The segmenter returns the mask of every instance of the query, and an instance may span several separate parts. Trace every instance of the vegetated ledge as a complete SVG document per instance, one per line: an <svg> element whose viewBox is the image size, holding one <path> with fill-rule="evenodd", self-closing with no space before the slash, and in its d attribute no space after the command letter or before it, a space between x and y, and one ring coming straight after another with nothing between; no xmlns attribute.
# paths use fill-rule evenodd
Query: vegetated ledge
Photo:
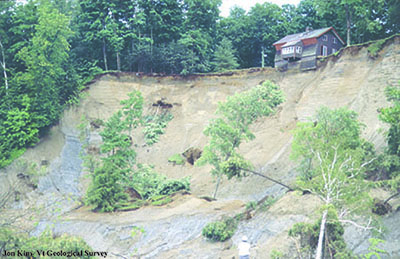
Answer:
<svg viewBox="0 0 400 259"><path fill-rule="evenodd" d="M377 52L381 51L383 49L387 46L394 43L396 44L400 44L400 32L399 34L395 34L383 39L375 40L357 44L347 46L337 51L337 52L324 57L318 57L318 62L317 69L318 69L325 66L328 62L329 61L331 61L335 62L340 59L341 56L347 54L354 55L358 53L361 49L368 47L368 48L376 44L378 48ZM374 59L380 55L372 55L370 54L370 50L368 50L369 58Z"/></svg>
<svg viewBox="0 0 400 259"><path fill-rule="evenodd" d="M139 79L146 78L162 78L176 80L185 80L189 81L204 77L225 77L244 74L249 74L259 72L266 72L271 73L277 71L272 67L263 67L265 68L257 67L250 68L240 69L235 70L231 70L220 72L198 73L191 74L185 75L176 74L154 73L135 72L117 71L108 71L96 74L92 80L85 84L86 87L96 82L106 76L110 76L114 77L118 79L122 77L128 76L135 77Z"/></svg>

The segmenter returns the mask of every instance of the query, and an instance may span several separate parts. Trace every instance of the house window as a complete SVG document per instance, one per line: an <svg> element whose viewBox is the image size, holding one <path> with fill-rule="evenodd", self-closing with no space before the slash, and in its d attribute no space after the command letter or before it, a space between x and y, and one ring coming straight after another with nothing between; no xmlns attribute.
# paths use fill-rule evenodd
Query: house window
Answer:
<svg viewBox="0 0 400 259"><path fill-rule="evenodd" d="M323 56L327 56L328 54L328 50L327 46L323 45L321 47L321 55Z"/></svg>
<svg viewBox="0 0 400 259"><path fill-rule="evenodd" d="M334 42L336 45L337 41L337 40L334 36L333 40L333 44Z"/></svg>
<svg viewBox="0 0 400 259"><path fill-rule="evenodd" d="M338 51L334 48L332 48L332 54L336 53Z"/></svg>
<svg viewBox="0 0 400 259"><path fill-rule="evenodd" d="M285 54L283 55L288 54L294 53L294 47L287 47L282 49L282 54Z"/></svg>
<svg viewBox="0 0 400 259"><path fill-rule="evenodd" d="M323 35L322 40L324 41L328 41L328 35Z"/></svg>

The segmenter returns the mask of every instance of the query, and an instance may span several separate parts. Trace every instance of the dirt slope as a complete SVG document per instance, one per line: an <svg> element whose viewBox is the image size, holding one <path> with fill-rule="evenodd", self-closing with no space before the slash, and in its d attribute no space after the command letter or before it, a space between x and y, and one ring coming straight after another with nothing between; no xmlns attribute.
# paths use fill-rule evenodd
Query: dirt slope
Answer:
<svg viewBox="0 0 400 259"><path fill-rule="evenodd" d="M145 98L145 103L148 113L154 109L151 105L161 99L173 105L172 111L174 118L168 125L166 132L161 138L160 142L150 147L145 146L141 134L136 135L135 141L138 145L139 161L156 165L157 171L172 177L192 176L193 194L207 195L212 193L213 185L207 168L196 168L188 164L182 167L167 164L168 157L174 154L183 152L190 147L202 148L206 144L207 140L202 131L214 114L218 102L225 100L227 96L248 89L264 80L271 80L278 84L285 93L286 101L275 116L257 121L253 127L256 136L255 140L241 147L242 153L264 172L281 179L285 179L294 166L287 158L290 151L291 132L298 120L304 120L315 112L322 105L333 108L347 106L359 113L359 117L366 125L365 136L380 147L384 141L377 131L382 126L377 117L377 108L387 105L382 91L387 85L396 83L400 78L398 44L393 44L384 50L376 61L368 57L366 48L355 48L346 50L338 60L329 59L323 67L316 71L299 73L289 72L283 73L268 69L258 71L244 70L230 76L219 76L199 77L191 79L175 79L171 77L143 77L139 78L134 75L123 75L118 78L114 76L105 76L90 86L87 97L78 110L73 112L73 122L82 113L93 119L98 118L106 119L117 109L121 100L125 99L128 93L135 89L141 91ZM256 177L250 177L240 182L224 183L218 197L229 199L235 198L246 199L262 198L265 188L269 183Z"/></svg>
<svg viewBox="0 0 400 259"><path fill-rule="evenodd" d="M241 146L241 153L254 164L257 170L290 184L296 177L295 165L289 158L292 138L291 131L298 121L302 121L313 115L318 108L323 105L333 108L346 106L359 113L359 118L366 126L364 136L382 149L384 140L378 129L384 127L378 119L377 109L387 105L383 91L386 86L396 84L400 79L400 39L396 38L393 43L385 47L376 59L369 59L366 48L356 47L345 49L339 57L330 57L318 70L299 73L295 72L279 72L270 68L243 70L228 75L196 76L188 78L143 76L132 74L105 75L89 86L80 105L66 110L59 126L52 129L51 134L35 148L28 151L24 157L33 161L49 160L55 178L62 174L67 176L59 178L57 191L50 188L43 179L40 184L43 193L50 193L62 202L70 190L66 187L76 183L68 177L71 170L81 170L64 161L80 161L76 153L80 148L76 141L78 133L77 126L83 114L92 121L97 118L106 119L120 107L119 102L127 98L127 94L133 90L141 91L145 99L145 114L155 112L152 104L160 100L172 104L173 118L159 142L152 146L145 146L141 131L134 135L139 162L153 164L157 171L173 178L191 177L192 195L179 197L165 208L145 208L138 211L103 215L94 214L86 209L68 212L74 205L66 204L64 217L53 225L54 232L80 235L95 249L112 251L112 257L140 255L145 258L232 258L236 252L235 245L242 234L247 234L255 247L257 258L267 258L272 249L291 249L285 232L293 223L310 219L319 202L307 196L299 197L294 194L288 194L268 211L240 225L237 233L230 242L223 244L210 244L200 236L201 229L206 223L223 215L232 215L240 211L247 201L258 200L267 195L279 195L285 193L282 188L256 176L250 176L240 181L224 181L218 194L219 201L210 203L196 197L212 194L214 184L208 167L195 167L187 163L183 166L175 166L166 162L171 155L183 152L190 147L203 148L208 139L201 133L209 121L213 117L218 103L223 101L232 94L246 90L265 80L271 80L280 86L286 98L275 116L258 120L252 127L257 139ZM24 203L17 204L12 208L23 208L39 199L51 199L43 194L31 192ZM51 223L57 214L47 213L42 219L37 229L37 234ZM144 227L146 234L132 238L129 233L134 226ZM100 138L97 131L92 130L90 140L92 146L98 145ZM397 238L389 249L395 253L400 244ZM63 179L70 180L63 185Z"/></svg>

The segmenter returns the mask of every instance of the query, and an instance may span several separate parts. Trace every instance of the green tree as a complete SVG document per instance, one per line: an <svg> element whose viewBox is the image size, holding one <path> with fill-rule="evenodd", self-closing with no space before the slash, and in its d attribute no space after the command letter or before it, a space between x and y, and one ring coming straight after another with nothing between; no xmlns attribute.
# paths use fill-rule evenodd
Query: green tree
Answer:
<svg viewBox="0 0 400 259"><path fill-rule="evenodd" d="M214 70L217 71L221 71L234 69L238 67L237 59L234 55L235 52L233 48L232 44L227 38L223 38L220 43L217 47L214 53L214 57L213 64L215 66Z"/></svg>
<svg viewBox="0 0 400 259"><path fill-rule="evenodd" d="M389 153L395 155L400 156L400 87L393 86L391 87L387 87L385 91L386 95L388 101L392 102L392 106L385 108L380 109L380 113L379 118L385 123L389 124L389 129L388 133L387 138Z"/></svg>
<svg viewBox="0 0 400 259"><path fill-rule="evenodd" d="M215 191L213 196L215 199L222 176L226 175L229 179L233 177L242 177L244 173L242 169L247 169L251 168L251 164L238 153L238 148L243 141L249 141L255 138L254 134L250 131L249 126L258 118L271 115L279 104L283 102L284 98L282 93L276 85L268 81L260 85L255 87L248 91L227 98L226 103L219 103L216 113L220 117L211 121L204 131L204 134L210 138L209 143L205 146L201 157L195 164L200 165L209 164L213 166L211 173L217 177L217 181Z"/></svg>
<svg viewBox="0 0 400 259"><path fill-rule="evenodd" d="M185 31L177 42L183 46L186 52L185 58L181 61L183 68L181 72L183 74L187 74L197 72L206 72L210 71L210 61L212 53L212 47L215 42L213 37L216 33L217 24L217 20L219 16L219 6L222 4L221 0L185 0L183 9L186 17L183 24Z"/></svg>
<svg viewBox="0 0 400 259"><path fill-rule="evenodd" d="M33 120L39 128L48 126L57 119L61 111L63 100L59 97L63 87L62 83L66 75L65 66L68 61L69 53L68 55L69 47L68 38L73 34L69 27L69 18L61 13L51 5L49 1L43 0L38 7L38 24L35 25L35 32L31 40L30 45L24 47L15 55L23 62L26 67L26 71L22 72L17 75L17 82L26 87L28 96L32 100L31 111Z"/></svg>
<svg viewBox="0 0 400 259"><path fill-rule="evenodd" d="M201 30L205 32L210 35L215 34L217 26L217 21L219 17L219 7L223 2L220 0L184 0L184 9L186 18L184 22L184 26L186 30Z"/></svg>
<svg viewBox="0 0 400 259"><path fill-rule="evenodd" d="M116 65L117 71L121 69L120 53L124 47L124 38L127 33L127 23L124 23L123 16L125 12L134 10L134 5L129 1L117 1L113 0L109 1L101 0L97 1L85 0L80 0L79 4L81 11L77 19L77 23L79 30L82 34L82 40L86 51L90 51L96 53L101 53L103 65L106 71L110 69L109 60L110 54L115 54L116 60ZM99 58L96 54L95 58Z"/></svg>
<svg viewBox="0 0 400 259"><path fill-rule="evenodd" d="M38 140L38 129L34 122L32 122L32 117L29 113L30 109L30 100L28 96L24 95L22 101L21 108L17 107L7 111L7 118L4 123L4 127L1 129L2 137L4 141L10 143L9 147L16 148L22 148L29 144L36 143Z"/></svg>
<svg viewBox="0 0 400 259"><path fill-rule="evenodd" d="M331 17L336 17L342 21L340 27L336 27L340 33L342 32L346 34L347 41L347 45L349 45L353 42L359 43L361 42L379 38L386 33L384 27L387 19L386 16L387 11L385 8L385 1L372 1L350 0L337 0L333 1L323 0L314 1L315 8L317 9L319 15L322 16L328 15Z"/></svg>
<svg viewBox="0 0 400 259"><path fill-rule="evenodd" d="M124 188L126 187L133 171L133 167L136 163L136 153L132 147L131 137L126 132L136 126L141 120L143 99L139 91L135 91L127 95L131 98L122 102L125 118L122 111L118 111L111 116L105 124L104 128L100 133L103 142L100 146L100 153L104 155L101 159L103 164L92 173L92 182L87 192L87 203L95 205L95 209L103 212L108 211L112 211L118 209L127 198Z"/></svg>
<svg viewBox="0 0 400 259"><path fill-rule="evenodd" d="M4 1L0 3L0 53L1 64L0 83L0 131L7 137L7 141L1 141L1 156L0 160L5 161L14 156L15 152L21 153L25 146L35 143L38 139L38 132L43 133L45 129L57 120L64 105L72 95L76 93L78 86L76 73L71 65L69 57L69 40L72 33L69 27L69 17L60 13L50 0L36 1L30 0L23 4L12 1Z"/></svg>
<svg viewBox="0 0 400 259"><path fill-rule="evenodd" d="M122 112L118 111L110 117L110 118L105 124L105 129L99 134L102 138L103 142L100 148L100 153L106 155L102 159L104 163L108 163L112 164L121 171L121 175L126 175L129 170L135 163L136 153L131 147L131 139L129 135L125 133L127 126L122 117Z"/></svg>
<svg viewBox="0 0 400 259"><path fill-rule="evenodd" d="M348 216L355 212L363 210L367 210L370 204L370 199L367 193L367 186L363 180L363 171L366 165L372 161L363 161L363 157L362 140L360 136L362 125L356 118L356 113L343 108L332 110L324 107L317 111L314 122L307 122L299 123L294 132L294 138L292 146L292 157L301 161L309 166L304 167L303 177L299 178L298 185L303 188L310 190L318 196L324 203L323 211L318 238L318 243L316 251L316 258L322 258L325 229L328 219L328 209L333 209L340 217L339 221L344 222L343 217Z"/></svg>
<svg viewBox="0 0 400 259"><path fill-rule="evenodd" d="M272 66L274 62L275 47L272 44L276 41L285 36L288 32L285 27L285 18L282 10L278 5L266 2L262 4L256 4L249 12L249 25L248 29L251 36L248 48L253 62L250 66L260 66L261 62L261 55L262 51L266 57L266 65Z"/></svg>
<svg viewBox="0 0 400 259"><path fill-rule="evenodd" d="M249 47L248 45L250 40L249 29L248 31L250 19L246 14L246 10L236 6L230 10L230 15L225 18L223 16L218 24L218 38L225 38L229 39L232 43L233 49L237 50L238 62L241 68L249 67L251 62L249 60Z"/></svg>
<svg viewBox="0 0 400 259"><path fill-rule="evenodd" d="M121 101L121 105L123 105L122 109L125 117L125 122L128 128L129 132L128 132L131 137L132 129L138 126L141 122L142 115L143 109L143 98L140 92L138 91L134 91L128 94L129 98L129 99Z"/></svg>
<svg viewBox="0 0 400 259"><path fill-rule="evenodd" d="M387 140L388 146L387 150L384 155L384 163L381 164L380 167L385 167L388 172L389 179L388 184L394 193L394 194L385 200L385 204L391 199L399 195L400 195L400 86L392 86L386 88L385 92L386 94L387 100L391 102L392 106L380 109L379 119L388 124L389 124L389 129L387 133Z"/></svg>
<svg viewBox="0 0 400 259"><path fill-rule="evenodd" d="M87 203L96 206L93 208L97 211L104 212L116 211L115 210L121 207L121 203L127 200L128 197L124 190L123 186L121 182L122 176L120 168L113 165L111 161L105 161L102 166L96 169L92 175L92 182L87 192Z"/></svg>
<svg viewBox="0 0 400 259"><path fill-rule="evenodd" d="M397 14L400 13L400 2L396 0L386 0L387 8L387 12L383 12L387 14L387 23L385 27L390 33L399 33L400 31L400 16Z"/></svg>
<svg viewBox="0 0 400 259"><path fill-rule="evenodd" d="M185 56L182 57L181 63L183 68L180 73L185 75L197 72L205 72L209 71L210 67L210 61L211 41L212 39L210 35L205 32L201 30L197 29L198 30L191 30L184 33L181 38L178 42L183 48L185 52Z"/></svg>

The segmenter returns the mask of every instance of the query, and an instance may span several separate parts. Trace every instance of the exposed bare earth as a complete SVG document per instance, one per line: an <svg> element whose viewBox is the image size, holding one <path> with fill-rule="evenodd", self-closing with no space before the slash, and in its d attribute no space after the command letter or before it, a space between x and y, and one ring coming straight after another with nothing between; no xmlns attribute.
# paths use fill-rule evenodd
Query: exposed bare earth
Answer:
<svg viewBox="0 0 400 259"><path fill-rule="evenodd" d="M363 135L380 149L384 148L384 138L378 130L384 126L378 119L378 108L387 106L383 91L386 86L396 84L400 79L400 41L398 37L393 43L383 49L377 59L373 60L368 57L366 48L356 47L345 49L339 58L331 57L319 70L300 73L292 72L278 72L269 68L238 71L231 75L197 76L186 78L138 76L132 74L106 75L88 87L86 96L79 106L71 108L65 112L60 124L51 131L51 135L25 154L25 158L38 162L48 160L56 178L58 172L65 172L65 177L61 177L59 191L54 190L43 180L40 184L43 194L36 192L28 193L25 202L16 204L14 208L26 208L39 200L50 200L49 196L56 197L63 205L67 194L78 196L85 185L61 180L68 179L70 169L81 172L80 166L75 167L67 161L80 161L76 153L80 148L76 138L78 134L77 126L83 114L92 121L97 118L106 119L120 107L119 102L127 98L127 94L133 90L141 91L145 99L145 113L155 112L152 103L162 100L173 105L171 111L174 117L159 142L150 147L146 146L140 129L134 136L139 163L154 164L155 170L172 178L191 177L192 195L176 195L174 202L162 207L147 207L134 211L109 214L98 214L90 212L88 208L69 211L74 206L66 202L61 219L55 220L56 213L43 213L41 221L35 233L39 232L54 221L53 230L58 233L68 233L81 236L97 251L110 251L110 257L123 256L127 258L138 256L145 258L231 258L236 255L236 245L243 234L247 234L253 245L252 251L256 258L268 258L273 249L286 251L286 256L294 256L294 243L287 238L287 231L294 223L313 219L319 204L318 198L308 195L302 196L296 193L287 193L280 187L256 176L249 176L240 181L224 181L218 194L218 201L208 202L197 197L212 194L214 186L209 167L195 167L187 163L183 166L175 166L167 162L171 155L183 152L191 147L202 149L208 140L201 132L213 116L218 103L224 101L226 97L248 89L265 80L270 80L278 84L285 94L286 100L273 117L260 119L251 127L257 138L241 146L241 153L254 164L258 171L289 184L293 183L296 176L295 163L289 159L291 147L292 131L298 121L302 121L313 115L318 108L323 105L333 108L345 106L359 113L360 120L366 125ZM246 202L260 199L267 195L285 195L267 211L257 214L247 221L243 221L232 240L221 244L207 242L201 235L201 230L206 223L225 215L234 215L242 210ZM386 248L394 256L400 252L399 236L392 232ZM98 145L100 138L96 130L91 132L90 142L92 146ZM352 244L359 253L365 252L364 235L357 244ZM132 229L136 226L145 229L145 234L132 235ZM399 211L386 219L391 224L399 220ZM76 186L77 193L66 186ZM43 201L44 207L54 206Z"/></svg>

